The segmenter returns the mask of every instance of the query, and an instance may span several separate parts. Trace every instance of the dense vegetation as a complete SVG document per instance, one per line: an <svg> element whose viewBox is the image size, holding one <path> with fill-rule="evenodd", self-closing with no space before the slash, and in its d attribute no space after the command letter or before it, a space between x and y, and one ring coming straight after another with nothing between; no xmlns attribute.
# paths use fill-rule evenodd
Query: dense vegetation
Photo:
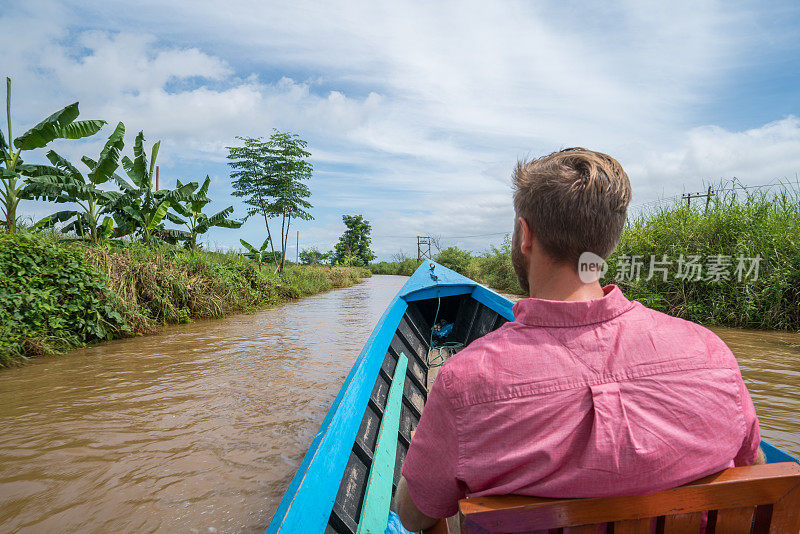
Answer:
<svg viewBox="0 0 800 534"><path fill-rule="evenodd" d="M80 242L65 242L54 232L23 232L0 234L0 307L4 312L0 317L0 366L5 366L35 355L48 354L100 340L147 332L160 325L184 322L197 318L213 318L236 312L251 311L259 307L353 284L369 274L367 269L295 266L289 264L282 273L275 273L275 264L259 264L237 253L222 253L188 250L164 243L149 245L139 242L112 240L102 247Z"/></svg>
<svg viewBox="0 0 800 534"><path fill-rule="evenodd" d="M146 149L143 131L135 137L131 157L123 155L125 127L120 121L97 157L82 156L84 171L51 149L45 154L49 164L23 163L22 152L43 148L56 139L78 139L94 135L107 123L101 120L78 121L78 102L65 107L18 137L13 137L11 114L11 80L7 79L7 139L0 131L0 202L4 231L0 235L0 366L96 341L146 332L159 325L221 316L348 285L370 274L367 269L284 266L291 219L310 219L309 189L303 182L312 176L306 142L292 134L274 131L268 140L244 137L245 147L228 147L235 196L245 197L249 215L264 215L268 235L259 249L242 240L245 254L202 251L197 238L213 227L239 228L243 222L231 219L233 206L211 215L202 212L209 202L210 177L202 183L177 181L176 189L159 188L154 177L160 141ZM21 227L16 208L24 199L41 199L68 206L27 228ZM270 217L281 218L280 254L276 254L268 224ZM166 222L182 226L186 229L166 228ZM121 164L128 179L116 173Z"/></svg>
<svg viewBox="0 0 800 534"><path fill-rule="evenodd" d="M455 247L449 247L442 250L434 257L435 261L478 282L503 292L515 294L522 294L513 269L510 253L511 247L510 237L508 235L500 247L492 247L483 253L477 254ZM373 274L388 274L410 276L421 263L415 258L400 258L396 262L378 262L370 265L370 269Z"/></svg>
<svg viewBox="0 0 800 534"><path fill-rule="evenodd" d="M660 311L708 325L759 328L800 330L800 191L782 188L779 192L737 193L730 191L715 196L707 207L675 204L629 219L617 249L608 261L608 271L601 282L618 284L628 297ZM488 286L510 293L521 294L510 260L510 244L507 238L503 245L478 255L453 247L442 250L434 259L444 265ZM410 275L420 263L415 258L392 262L382 262L371 265L372 273ZM702 270L695 276L681 276L679 264L683 261L684 265L696 256ZM650 256L664 269L650 275ZM760 256L757 277L751 269L754 262L749 260ZM724 267L715 274L711 269L711 262ZM637 277L631 267L638 263L640 270ZM741 259L745 270L737 273Z"/></svg>
<svg viewBox="0 0 800 534"><path fill-rule="evenodd" d="M642 277L638 280L622 280L616 281L628 296L658 310L704 324L759 328L800 330L800 191L784 189L778 192L738 193L729 192L714 197L707 208L672 205L629 221L616 252L609 260L609 269L605 279L611 282L619 271L621 261L629 262L633 255L643 256ZM725 262L729 262L728 275L717 280L708 269L703 270L700 280L679 278L676 264L681 255L686 259L692 256L700 256L706 268L715 256ZM666 282L659 272L648 281L650 255L673 261ZM760 256L758 276L737 276L738 258L753 258ZM753 262L746 262L748 269Z"/></svg>

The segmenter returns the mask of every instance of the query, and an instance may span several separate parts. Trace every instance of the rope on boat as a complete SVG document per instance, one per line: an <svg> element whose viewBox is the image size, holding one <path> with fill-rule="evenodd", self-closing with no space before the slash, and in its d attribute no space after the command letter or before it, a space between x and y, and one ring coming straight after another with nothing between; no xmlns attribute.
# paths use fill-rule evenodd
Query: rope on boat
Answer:
<svg viewBox="0 0 800 534"><path fill-rule="evenodd" d="M452 356L454 350L465 347L463 343L455 342L444 342L440 344L434 345L433 336L434 329L432 325L429 343L429 350L426 356L426 363L429 368L442 366L446 361L446 357L441 353L445 349L449 349L449 356ZM440 311L441 297L437 294L437 308L433 324L436 325L438 320L438 316ZM431 359L431 354L434 350L438 351L436 355Z"/></svg>
<svg viewBox="0 0 800 534"><path fill-rule="evenodd" d="M456 349L460 349L464 347L464 343L454 342L446 342L441 345L432 348L428 355L427 364L428 362L429 367L437 367L442 365L446 362L446 358L442 354L443 349L451 349L450 356L453 354L452 350ZM433 358L430 357L430 353L434 350L438 350L438 354Z"/></svg>

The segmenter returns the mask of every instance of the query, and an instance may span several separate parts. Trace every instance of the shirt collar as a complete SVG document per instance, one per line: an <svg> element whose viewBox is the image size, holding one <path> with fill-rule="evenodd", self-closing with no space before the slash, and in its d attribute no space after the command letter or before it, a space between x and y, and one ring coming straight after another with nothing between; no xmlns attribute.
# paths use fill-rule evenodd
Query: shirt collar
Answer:
<svg viewBox="0 0 800 534"><path fill-rule="evenodd" d="M627 299L616 285L612 284L603 287L604 297L583 301L558 301L535 298L521 299L514 304L513 309L515 320L521 323L534 326L557 327L583 326L607 321L627 311L633 307L633 303Z"/></svg>

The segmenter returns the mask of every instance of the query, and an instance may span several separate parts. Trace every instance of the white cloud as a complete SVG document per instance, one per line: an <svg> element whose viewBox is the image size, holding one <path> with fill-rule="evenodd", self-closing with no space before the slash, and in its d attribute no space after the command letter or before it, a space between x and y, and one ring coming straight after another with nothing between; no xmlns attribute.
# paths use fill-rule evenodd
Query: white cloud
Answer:
<svg viewBox="0 0 800 534"><path fill-rule="evenodd" d="M777 180L788 180L795 182L800 171L800 119L791 116L756 128L740 131L731 131L715 126L706 126L690 129L676 148L665 151L654 151L640 155L630 165L626 165L628 174L636 179L642 200L635 199L633 204L649 200L660 193L669 196L686 191L695 192L710 184L736 177L744 185L758 185L772 183ZM642 194L649 191L650 195Z"/></svg>

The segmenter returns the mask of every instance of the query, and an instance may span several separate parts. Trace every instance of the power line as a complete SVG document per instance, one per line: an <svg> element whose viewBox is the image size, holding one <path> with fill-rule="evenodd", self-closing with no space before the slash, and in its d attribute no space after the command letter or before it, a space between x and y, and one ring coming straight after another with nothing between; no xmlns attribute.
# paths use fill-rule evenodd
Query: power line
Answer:
<svg viewBox="0 0 800 534"><path fill-rule="evenodd" d="M497 236L510 234L512 232L498 232L496 233L478 234L474 235L460 236L443 236L444 239L459 239L479 237Z"/></svg>
<svg viewBox="0 0 800 534"><path fill-rule="evenodd" d="M438 236L442 239L461 239L479 237L497 236L502 235L510 234L512 232L496 232L498 233L477 234L473 235L457 236ZM391 235L374 235L371 237L380 238L387 238L410 239L414 239L418 236L414 235L407 235L403 236Z"/></svg>
<svg viewBox="0 0 800 534"><path fill-rule="evenodd" d="M779 179L774 179L769 183L765 184L751 185L746 186L742 184L735 177L730 181L734 186L712 190L716 193L741 190L757 189L777 187L787 187L787 184L800 183L800 182L775 182ZM691 193L671 196L635 204L628 207L633 208L640 208L652 206L687 198L687 194L693 198L700 196L706 197L707 193L699 192L693 192Z"/></svg>

